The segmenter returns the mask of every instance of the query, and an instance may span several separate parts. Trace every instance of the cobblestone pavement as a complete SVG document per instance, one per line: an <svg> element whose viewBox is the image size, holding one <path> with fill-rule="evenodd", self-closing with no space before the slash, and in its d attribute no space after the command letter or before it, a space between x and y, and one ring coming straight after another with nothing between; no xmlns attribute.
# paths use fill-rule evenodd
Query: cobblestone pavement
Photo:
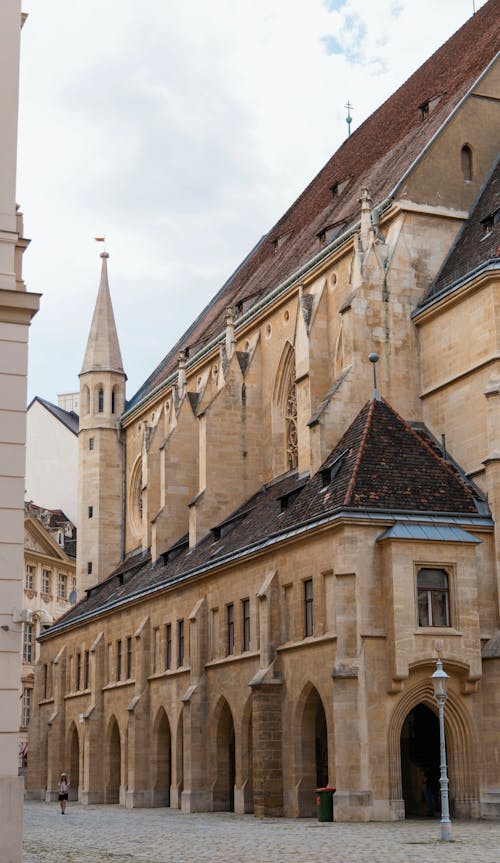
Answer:
<svg viewBox="0 0 500 863"><path fill-rule="evenodd" d="M83 806L70 804L64 817L59 814L58 805L29 801L25 805L24 863L388 863L470 863L500 863L500 821L458 822L453 823L453 843L439 842L439 822L431 820L361 824L319 823L315 820L256 819L252 816L236 816L230 813L219 813L186 815L171 809L140 809L126 810L117 806Z"/></svg>

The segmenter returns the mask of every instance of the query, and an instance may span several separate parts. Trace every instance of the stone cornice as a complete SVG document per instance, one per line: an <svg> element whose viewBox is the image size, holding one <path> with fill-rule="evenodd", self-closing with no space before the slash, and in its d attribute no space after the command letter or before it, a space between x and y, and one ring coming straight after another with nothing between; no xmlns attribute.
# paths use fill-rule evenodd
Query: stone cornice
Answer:
<svg viewBox="0 0 500 863"><path fill-rule="evenodd" d="M41 294L29 292L0 289L0 322L28 325L33 317L39 309Z"/></svg>

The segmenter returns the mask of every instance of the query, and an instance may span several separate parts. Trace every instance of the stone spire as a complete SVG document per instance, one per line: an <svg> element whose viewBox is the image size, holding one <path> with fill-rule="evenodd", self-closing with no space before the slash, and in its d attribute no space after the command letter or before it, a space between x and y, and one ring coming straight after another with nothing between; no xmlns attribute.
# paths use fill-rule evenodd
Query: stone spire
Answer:
<svg viewBox="0 0 500 863"><path fill-rule="evenodd" d="M116 328L108 281L107 265L108 253L104 252L100 255L102 264L100 285L82 367L80 375L93 371L111 371L124 373L122 360Z"/></svg>

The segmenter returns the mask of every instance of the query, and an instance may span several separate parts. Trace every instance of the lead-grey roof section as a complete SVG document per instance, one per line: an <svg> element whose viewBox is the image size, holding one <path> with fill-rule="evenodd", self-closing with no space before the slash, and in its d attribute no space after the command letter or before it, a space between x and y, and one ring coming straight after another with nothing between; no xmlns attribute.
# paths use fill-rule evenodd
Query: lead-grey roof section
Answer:
<svg viewBox="0 0 500 863"><path fill-rule="evenodd" d="M411 523L403 523L397 522L377 538L378 542L390 539L398 539L424 541L458 542L462 543L478 543L482 542L478 538L458 527L452 526Z"/></svg>

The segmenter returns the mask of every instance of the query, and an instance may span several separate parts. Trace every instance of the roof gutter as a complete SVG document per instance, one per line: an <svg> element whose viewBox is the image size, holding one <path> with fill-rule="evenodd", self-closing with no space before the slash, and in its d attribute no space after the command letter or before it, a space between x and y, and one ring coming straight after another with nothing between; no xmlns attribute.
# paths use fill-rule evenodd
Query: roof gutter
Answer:
<svg viewBox="0 0 500 863"><path fill-rule="evenodd" d="M319 519L313 517L290 529L274 533L262 540L223 556L212 562L195 567L172 578L165 579L116 601L112 601L88 612L67 623L56 624L37 638L38 642L104 614L135 603L140 600L159 592L172 588L195 577L207 574L234 561L265 552L269 548L287 540L295 539L312 528L322 529L332 524L348 521L373 521L387 525L399 521L438 524L449 524L450 518L455 523L474 530L481 529L491 531L495 525L490 517L457 515L452 513L437 513L433 515L425 514L418 511L410 512L386 511L358 511L345 508L332 512Z"/></svg>

